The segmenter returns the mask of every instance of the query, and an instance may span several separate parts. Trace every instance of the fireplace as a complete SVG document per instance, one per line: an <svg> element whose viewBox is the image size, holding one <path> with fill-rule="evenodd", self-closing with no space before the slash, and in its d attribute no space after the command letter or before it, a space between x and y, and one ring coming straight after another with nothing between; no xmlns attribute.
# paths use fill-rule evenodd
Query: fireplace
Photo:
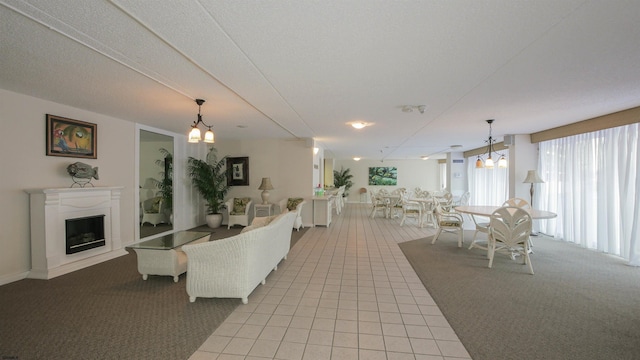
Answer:
<svg viewBox="0 0 640 360"><path fill-rule="evenodd" d="M66 254L72 254L106 245L104 233L104 221L105 215L97 215L99 216L84 217L65 220L66 248Z"/></svg>
<svg viewBox="0 0 640 360"><path fill-rule="evenodd" d="M31 269L28 278L49 279L127 254L122 244L120 225L120 197L122 187L97 187L93 188L64 188L27 190L30 196L31 234Z"/></svg>

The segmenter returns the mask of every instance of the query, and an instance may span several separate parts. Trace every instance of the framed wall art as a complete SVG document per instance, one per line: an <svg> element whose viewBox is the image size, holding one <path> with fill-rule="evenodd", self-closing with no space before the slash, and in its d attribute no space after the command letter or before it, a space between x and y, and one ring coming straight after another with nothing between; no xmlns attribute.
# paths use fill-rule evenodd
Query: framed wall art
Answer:
<svg viewBox="0 0 640 360"><path fill-rule="evenodd" d="M227 157L227 182L228 186L249 186L249 157Z"/></svg>
<svg viewBox="0 0 640 360"><path fill-rule="evenodd" d="M369 174L368 178L369 180L368 185L384 185L393 186L397 185L397 167L369 167Z"/></svg>
<svg viewBox="0 0 640 360"><path fill-rule="evenodd" d="M97 125L90 123L47 114L46 117L46 156L58 156L97 159Z"/></svg>

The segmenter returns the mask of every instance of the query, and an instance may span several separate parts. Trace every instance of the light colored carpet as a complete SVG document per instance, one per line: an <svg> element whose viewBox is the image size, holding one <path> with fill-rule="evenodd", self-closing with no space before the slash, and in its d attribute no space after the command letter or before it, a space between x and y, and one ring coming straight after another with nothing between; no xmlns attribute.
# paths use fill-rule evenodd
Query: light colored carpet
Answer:
<svg viewBox="0 0 640 360"><path fill-rule="evenodd" d="M534 252L531 256L535 275L529 275L527 266L506 256L495 255L493 269L489 269L485 251L478 249L466 250L474 232L465 232L465 247L457 248L455 235L445 234L432 246L430 237L400 244L401 249L471 355L475 360L518 359L581 359L640 359L640 269L629 266L621 259L542 236L534 239Z"/></svg>

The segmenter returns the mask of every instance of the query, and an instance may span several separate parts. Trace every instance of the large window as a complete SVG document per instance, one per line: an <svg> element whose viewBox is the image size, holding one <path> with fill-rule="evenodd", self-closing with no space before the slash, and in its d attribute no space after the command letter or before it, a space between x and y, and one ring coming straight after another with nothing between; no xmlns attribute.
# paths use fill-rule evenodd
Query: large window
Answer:
<svg viewBox="0 0 640 360"><path fill-rule="evenodd" d="M640 164L638 131L640 124L629 125L558 139L541 142L539 156L539 171L546 183L541 186L535 197L535 207L552 211L559 215L553 221L540 221L540 231L586 247L621 256L628 260L633 265L640 266Z"/></svg>

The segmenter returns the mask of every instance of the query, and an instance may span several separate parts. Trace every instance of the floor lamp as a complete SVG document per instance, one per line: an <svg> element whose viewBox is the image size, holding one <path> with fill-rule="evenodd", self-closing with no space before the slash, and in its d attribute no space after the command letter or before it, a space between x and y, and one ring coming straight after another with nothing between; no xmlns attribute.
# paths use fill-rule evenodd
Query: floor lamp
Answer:
<svg viewBox="0 0 640 360"><path fill-rule="evenodd" d="M544 182L539 176L536 170L528 170L528 171L527 175L523 183L529 183L531 184L530 191L530 204L532 208L533 208L533 206L534 184L539 183L544 183ZM537 236L538 234L532 230L531 235L533 236Z"/></svg>

